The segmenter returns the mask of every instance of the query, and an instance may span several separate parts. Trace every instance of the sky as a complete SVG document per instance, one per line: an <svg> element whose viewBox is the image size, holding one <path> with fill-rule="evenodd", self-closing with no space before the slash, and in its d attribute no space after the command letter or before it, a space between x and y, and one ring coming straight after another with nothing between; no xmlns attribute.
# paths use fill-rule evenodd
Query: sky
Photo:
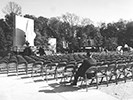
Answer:
<svg viewBox="0 0 133 100"><path fill-rule="evenodd" d="M79 16L80 17L84 18L88 18L94 22L95 23L105 22L107 23L112 22L116 22L120 19L128 20L132 20L133 18L133 0L0 0L0 17L1 19L4 15L2 11L3 8L7 5L9 1L12 1L18 4L22 7L22 13L23 15L28 14L33 15L37 17L42 16L48 18L60 16L62 16L62 14L66 14L66 12L73 13Z"/></svg>

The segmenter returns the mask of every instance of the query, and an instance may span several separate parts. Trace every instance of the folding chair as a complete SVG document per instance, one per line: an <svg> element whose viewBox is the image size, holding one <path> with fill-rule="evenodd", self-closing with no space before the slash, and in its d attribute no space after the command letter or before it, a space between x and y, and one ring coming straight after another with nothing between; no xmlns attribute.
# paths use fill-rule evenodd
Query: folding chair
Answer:
<svg viewBox="0 0 133 100"><path fill-rule="evenodd" d="M27 72L28 70L27 74L29 71L32 72L33 65L35 62L35 60L29 56L24 56L24 58L27 62Z"/></svg>
<svg viewBox="0 0 133 100"><path fill-rule="evenodd" d="M75 66L75 64L67 64L63 71L63 77L65 82L65 78L66 80L69 76L70 78L69 82L71 82L74 75L76 71ZM62 81L62 80L61 79L61 81Z"/></svg>
<svg viewBox="0 0 133 100"><path fill-rule="evenodd" d="M33 75L39 73L43 78L43 71L44 61L45 61L42 57L38 57L34 55L29 56L36 61L33 63L35 64L33 64L31 77L33 77Z"/></svg>
<svg viewBox="0 0 133 100"><path fill-rule="evenodd" d="M108 82L114 81L113 80L113 76L114 78L114 80L117 85L117 80L116 67L116 63L117 62L113 61L109 63L108 62L107 75L109 77Z"/></svg>
<svg viewBox="0 0 133 100"><path fill-rule="evenodd" d="M24 57L20 55L16 55L18 63L17 68L17 74L20 72L25 72L27 75L28 71L27 66L27 61L23 58Z"/></svg>
<svg viewBox="0 0 133 100"><path fill-rule="evenodd" d="M125 73L125 77L127 78L131 78L133 81L133 61L132 60L128 60L127 62L126 60Z"/></svg>
<svg viewBox="0 0 133 100"><path fill-rule="evenodd" d="M17 75L18 75L18 71L17 67L18 63L17 59L15 55L11 56L8 62L7 69L7 74L8 76L9 72L14 72L14 70Z"/></svg>
<svg viewBox="0 0 133 100"><path fill-rule="evenodd" d="M6 56L0 59L0 70L1 72L6 71L8 74L7 67L10 57L8 56Z"/></svg>
<svg viewBox="0 0 133 100"><path fill-rule="evenodd" d="M66 67L67 62L66 62L62 61L64 62L59 62L57 65L56 69L55 73L56 71L56 77L58 80L58 76L61 74L63 77L63 72L65 67Z"/></svg>
<svg viewBox="0 0 133 100"><path fill-rule="evenodd" d="M107 64L100 63L96 63L98 64L91 66L93 67L88 68L88 69L85 73L85 77L86 87L86 91L88 91L88 86L90 85L92 84L95 79L96 81L96 87L98 90L98 85L103 83L104 81L103 80L105 77L105 81L108 87L108 81L107 72L107 68L108 68ZM87 81L90 80L92 81L89 83L89 85L88 85ZM98 80L101 79L100 81Z"/></svg>
<svg viewBox="0 0 133 100"><path fill-rule="evenodd" d="M118 62L117 60L116 67L117 81L118 81L123 78L120 77L123 76L125 82L126 82L126 78L125 71L126 65L125 61L121 60L119 60Z"/></svg>
<svg viewBox="0 0 133 100"><path fill-rule="evenodd" d="M84 77L84 80L86 84L86 91L88 91L88 86L90 86L94 80L96 80L96 87L98 89L98 77L97 77L97 71L98 70L96 66L93 66L87 69L87 71L85 72L85 77ZM88 80L91 80L91 82L88 84ZM92 74L94 74L94 76L92 76ZM94 73L95 73L95 74ZM91 75L91 76L90 75Z"/></svg>
<svg viewBox="0 0 133 100"><path fill-rule="evenodd" d="M43 62L41 61L35 61L33 65L32 70L31 77L34 77L34 72L35 74L40 73L40 74L43 78Z"/></svg>
<svg viewBox="0 0 133 100"><path fill-rule="evenodd" d="M107 74L108 64L107 63L103 63L98 65L97 66L97 78L100 78L101 79L99 83L98 81L98 84L102 84L103 82L107 82L106 83L108 87L108 78ZM105 78L105 81L102 80Z"/></svg>
<svg viewBox="0 0 133 100"><path fill-rule="evenodd" d="M48 82L48 75L52 75L50 76L54 75L54 80L56 78L57 79L56 75L56 71L57 63L50 62L52 63L45 64L44 68L46 68L42 70L46 73L46 78L45 76L46 82Z"/></svg>

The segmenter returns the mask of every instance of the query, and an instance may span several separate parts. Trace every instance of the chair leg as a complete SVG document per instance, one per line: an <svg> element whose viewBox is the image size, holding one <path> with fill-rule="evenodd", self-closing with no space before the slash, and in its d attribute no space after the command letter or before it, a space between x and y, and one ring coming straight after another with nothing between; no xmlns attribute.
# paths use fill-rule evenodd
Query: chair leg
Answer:
<svg viewBox="0 0 133 100"><path fill-rule="evenodd" d="M115 79L116 85L118 84L117 79L117 75L115 75Z"/></svg>
<svg viewBox="0 0 133 100"><path fill-rule="evenodd" d="M81 79L81 87L83 85L83 81L86 81L83 79Z"/></svg>
<svg viewBox="0 0 133 100"><path fill-rule="evenodd" d="M85 78L86 88L86 92L88 92L88 88L87 79L87 75L85 73Z"/></svg>
<svg viewBox="0 0 133 100"><path fill-rule="evenodd" d="M126 76L124 71L123 75L124 73L124 81L126 84Z"/></svg>
<svg viewBox="0 0 133 100"><path fill-rule="evenodd" d="M47 83L48 81L47 74L47 72L45 77L46 81Z"/></svg>
<svg viewBox="0 0 133 100"><path fill-rule="evenodd" d="M43 69L41 67L40 75L43 79Z"/></svg>
<svg viewBox="0 0 133 100"><path fill-rule="evenodd" d="M120 79L121 74L120 74L117 79Z"/></svg>
<svg viewBox="0 0 133 100"><path fill-rule="evenodd" d="M34 77L34 71L32 71L31 76L33 79Z"/></svg>
<svg viewBox="0 0 133 100"><path fill-rule="evenodd" d="M91 85L94 80L93 78L90 83Z"/></svg>
<svg viewBox="0 0 133 100"><path fill-rule="evenodd" d="M7 66L7 75L8 77L9 70L9 66Z"/></svg>
<svg viewBox="0 0 133 100"><path fill-rule="evenodd" d="M54 75L54 80L55 78L57 82L58 81L57 74L57 72L53 73Z"/></svg>
<svg viewBox="0 0 133 100"><path fill-rule="evenodd" d="M25 64L26 68L26 76L28 73L28 66L29 65Z"/></svg>
<svg viewBox="0 0 133 100"><path fill-rule="evenodd" d="M133 80L133 70L132 72L132 82Z"/></svg>
<svg viewBox="0 0 133 100"><path fill-rule="evenodd" d="M99 83L101 84L103 80L104 77L102 77L100 82Z"/></svg>
<svg viewBox="0 0 133 100"><path fill-rule="evenodd" d="M108 77L106 75L107 86L108 88Z"/></svg>
<svg viewBox="0 0 133 100"><path fill-rule="evenodd" d="M74 76L71 76L69 82L71 82L73 77Z"/></svg>
<svg viewBox="0 0 133 100"><path fill-rule="evenodd" d="M16 64L16 73L18 77L18 66Z"/></svg>
<svg viewBox="0 0 133 100"><path fill-rule="evenodd" d="M110 81L111 81L113 76L114 75L110 76L109 82Z"/></svg>
<svg viewBox="0 0 133 100"><path fill-rule="evenodd" d="M98 89L98 77L96 77L96 85L97 87L96 88Z"/></svg>
<svg viewBox="0 0 133 100"><path fill-rule="evenodd" d="M86 92L88 92L88 88L87 79L86 82Z"/></svg>
<svg viewBox="0 0 133 100"><path fill-rule="evenodd" d="M61 77L60 83L62 83L62 79Z"/></svg>

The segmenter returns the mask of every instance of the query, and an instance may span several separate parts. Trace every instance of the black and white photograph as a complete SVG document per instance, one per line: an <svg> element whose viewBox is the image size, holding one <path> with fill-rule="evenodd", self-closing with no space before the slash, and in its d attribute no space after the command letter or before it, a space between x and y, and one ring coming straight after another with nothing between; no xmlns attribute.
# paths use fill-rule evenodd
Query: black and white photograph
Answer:
<svg viewBox="0 0 133 100"><path fill-rule="evenodd" d="M0 100L55 100L53 99L62 100L133 100L133 0L0 0Z"/></svg>

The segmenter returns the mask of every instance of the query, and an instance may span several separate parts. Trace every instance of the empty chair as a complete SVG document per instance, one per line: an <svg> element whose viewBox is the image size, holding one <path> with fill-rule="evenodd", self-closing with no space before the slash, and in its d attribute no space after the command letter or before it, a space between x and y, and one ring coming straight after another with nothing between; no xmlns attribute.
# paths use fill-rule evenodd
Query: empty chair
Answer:
<svg viewBox="0 0 133 100"><path fill-rule="evenodd" d="M117 81L121 80L119 79L124 79L125 83L126 81L125 69L126 67L125 68L126 64L125 61L119 60L118 62L117 60L116 67Z"/></svg>
<svg viewBox="0 0 133 100"><path fill-rule="evenodd" d="M64 58L63 59L62 57L61 62L68 62L68 59Z"/></svg>
<svg viewBox="0 0 133 100"><path fill-rule="evenodd" d="M65 68L67 63L65 62L60 62L57 64L56 71L56 77L58 80L58 76L61 75L62 77L64 69Z"/></svg>
<svg viewBox="0 0 133 100"><path fill-rule="evenodd" d="M48 81L48 77L49 75L52 76L53 75L55 80L55 77L57 79L56 75L56 71L57 63L54 63L53 62L45 64L43 71L44 71L46 75L45 79L47 80L45 81Z"/></svg>
<svg viewBox="0 0 133 100"><path fill-rule="evenodd" d="M44 62L45 60L43 58L32 55L30 57L34 59L35 61L35 63L33 64L31 77L33 77L33 75L39 73L43 78L43 70Z"/></svg>
<svg viewBox="0 0 133 100"><path fill-rule="evenodd" d="M1 59L0 60L0 72L4 72L2 71L7 72L8 72L7 69L7 67L10 56L6 56Z"/></svg>
<svg viewBox="0 0 133 100"><path fill-rule="evenodd" d="M27 62L24 57L20 55L16 55L18 62L17 69L17 73L21 72L25 72L27 75L28 71L27 66Z"/></svg>
<svg viewBox="0 0 133 100"><path fill-rule="evenodd" d="M30 57L37 61L43 60L41 61L45 60L41 57L33 55L30 56Z"/></svg>
<svg viewBox="0 0 133 100"><path fill-rule="evenodd" d="M107 75L109 79L108 78L108 82L112 82L113 80L117 85L117 80L116 67L116 62L114 60L112 63L111 61L108 65L107 71Z"/></svg>
<svg viewBox="0 0 133 100"><path fill-rule="evenodd" d="M101 79L99 83L98 81L98 84L103 84L101 83L106 82L106 83L108 87L108 78L107 74L108 64L106 63L101 64L97 65L97 78L100 79ZM105 79L105 80L102 79L106 78Z"/></svg>
<svg viewBox="0 0 133 100"><path fill-rule="evenodd" d="M67 62L67 64L72 64L76 65L78 63L74 60L69 60L71 61Z"/></svg>
<svg viewBox="0 0 133 100"><path fill-rule="evenodd" d="M63 71L63 77L65 82L65 78L66 80L69 76L70 78L69 82L71 82L74 75L76 71L75 64L67 64ZM62 81L62 80L61 79L61 81Z"/></svg>
<svg viewBox="0 0 133 100"><path fill-rule="evenodd" d="M33 75L39 73L43 78L43 62L41 61L35 61L32 68L32 72L31 77L33 77Z"/></svg>
<svg viewBox="0 0 133 100"><path fill-rule="evenodd" d="M125 75L126 79L130 79L130 77L133 81L133 61L131 60L127 61L126 62L125 71Z"/></svg>
<svg viewBox="0 0 133 100"><path fill-rule="evenodd" d="M24 56L24 58L27 62L27 72L28 70L27 74L29 71L32 72L33 65L35 62L35 60L29 56Z"/></svg>
<svg viewBox="0 0 133 100"><path fill-rule="evenodd" d="M7 74L9 74L11 72L15 72L17 75L18 68L17 70L17 66L18 64L17 59L15 55L14 55L12 56L11 56L8 62L7 69Z"/></svg>

